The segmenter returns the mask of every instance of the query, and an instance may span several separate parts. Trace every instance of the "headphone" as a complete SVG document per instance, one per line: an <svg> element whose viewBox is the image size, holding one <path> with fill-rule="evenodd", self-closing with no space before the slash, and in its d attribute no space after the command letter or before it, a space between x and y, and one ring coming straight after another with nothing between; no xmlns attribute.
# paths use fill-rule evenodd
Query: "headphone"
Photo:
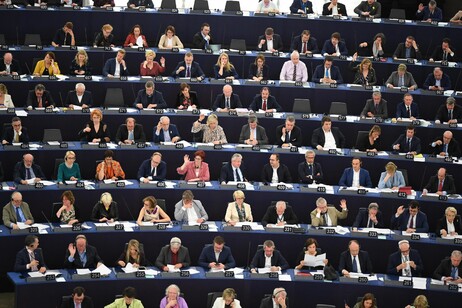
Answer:
<svg viewBox="0 0 462 308"><path fill-rule="evenodd" d="M272 295L274 296L271 297L276 298L277 295L282 292L286 292L287 291L283 288L282 287L279 291Z"/></svg>

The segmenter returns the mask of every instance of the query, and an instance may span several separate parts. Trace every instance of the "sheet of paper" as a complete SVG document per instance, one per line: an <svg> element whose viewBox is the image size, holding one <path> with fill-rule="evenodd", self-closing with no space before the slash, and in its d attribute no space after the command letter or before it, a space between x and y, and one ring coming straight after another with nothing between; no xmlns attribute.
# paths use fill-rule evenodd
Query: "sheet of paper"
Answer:
<svg viewBox="0 0 462 308"><path fill-rule="evenodd" d="M35 278L39 277L43 277L46 275L44 274L43 274L38 271L33 271L35 272L30 272L27 274L31 277Z"/></svg>
<svg viewBox="0 0 462 308"><path fill-rule="evenodd" d="M429 234L427 233L407 233L406 231L402 231L402 235L405 236L413 236L411 235L415 234L420 236L420 238L429 238Z"/></svg>
<svg viewBox="0 0 462 308"><path fill-rule="evenodd" d="M305 266L317 267L318 266L324 266L324 259L326 259L326 253L325 253L318 255L314 256L307 254L304 255L304 262Z"/></svg>
<svg viewBox="0 0 462 308"><path fill-rule="evenodd" d="M39 182L42 183L43 183L44 186L49 186L56 185L56 183L51 181L43 180Z"/></svg>
<svg viewBox="0 0 462 308"><path fill-rule="evenodd" d="M280 274L278 278L279 278L279 281L291 281L292 279L291 280L291 275L289 274L282 274L282 275Z"/></svg>
<svg viewBox="0 0 462 308"><path fill-rule="evenodd" d="M175 266L171 264L167 264L167 265L169 272L179 272L182 271L178 268L175 268Z"/></svg>
<svg viewBox="0 0 462 308"><path fill-rule="evenodd" d="M133 266L133 263L132 265L129 261L129 263L127 263L125 267L121 269L126 273L132 273L138 271L138 268Z"/></svg>
<svg viewBox="0 0 462 308"><path fill-rule="evenodd" d="M80 275L90 274L92 272L87 268L83 268L85 269L76 269L77 274Z"/></svg>
<svg viewBox="0 0 462 308"><path fill-rule="evenodd" d="M266 267L264 268L258 268L257 270L259 274L264 274L269 273L271 272L271 268ZM280 271L276 272L280 275L283 273Z"/></svg>
<svg viewBox="0 0 462 308"><path fill-rule="evenodd" d="M111 272L111 270L104 264L100 265L100 266L91 272L96 273L100 273L102 275L109 275Z"/></svg>

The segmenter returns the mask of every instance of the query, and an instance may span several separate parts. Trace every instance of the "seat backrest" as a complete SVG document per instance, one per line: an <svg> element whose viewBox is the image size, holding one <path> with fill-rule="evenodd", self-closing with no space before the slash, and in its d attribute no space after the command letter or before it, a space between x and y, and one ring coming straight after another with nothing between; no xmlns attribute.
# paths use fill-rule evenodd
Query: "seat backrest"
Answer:
<svg viewBox="0 0 462 308"><path fill-rule="evenodd" d="M240 6L240 2L238 1L227 1L225 7L224 11L231 12L241 11Z"/></svg>
<svg viewBox="0 0 462 308"><path fill-rule="evenodd" d="M342 115L346 116L348 114L347 111L347 107L346 103L342 102L332 102L331 105L329 112L329 114L333 114Z"/></svg>
<svg viewBox="0 0 462 308"><path fill-rule="evenodd" d="M32 61L32 65L30 69L33 71L29 73L31 73L32 74L35 69L36 65L38 61L42 60L42 58L38 58L34 57Z"/></svg>
<svg viewBox="0 0 462 308"><path fill-rule="evenodd" d="M392 8L390 12L389 18L392 19L406 19L405 11L404 9L400 9Z"/></svg>
<svg viewBox="0 0 462 308"><path fill-rule="evenodd" d="M209 10L208 0L195 0L193 8L193 10Z"/></svg>
<svg viewBox="0 0 462 308"><path fill-rule="evenodd" d="M240 51L245 51L247 50L246 46L246 42L245 39L231 39L230 48L231 49L237 50Z"/></svg>
<svg viewBox="0 0 462 308"><path fill-rule="evenodd" d="M64 162L64 159L62 158L57 158L55 159L54 170L52 176L52 180L56 180L57 179L57 175L58 169L60 164Z"/></svg>
<svg viewBox="0 0 462 308"><path fill-rule="evenodd" d="M62 137L61 130L59 129L44 129L44 132L42 142L55 141L63 142L62 141Z"/></svg>
<svg viewBox="0 0 462 308"><path fill-rule="evenodd" d="M104 107L123 107L125 106L122 88L107 88L106 91L104 102Z"/></svg>
<svg viewBox="0 0 462 308"><path fill-rule="evenodd" d="M25 45L42 45L41 38L40 34L25 34L24 46Z"/></svg>
<svg viewBox="0 0 462 308"><path fill-rule="evenodd" d="M195 142L203 142L203 131L198 131L200 132L194 133L192 135L192 141Z"/></svg>
<svg viewBox="0 0 462 308"><path fill-rule="evenodd" d="M207 296L207 308L212 308L214 303L217 298L222 296L222 292L209 292Z"/></svg>
<svg viewBox="0 0 462 308"><path fill-rule="evenodd" d="M175 9L177 8L176 4L176 0L162 0L160 8L163 9Z"/></svg>
<svg viewBox="0 0 462 308"><path fill-rule="evenodd" d="M306 99L296 98L294 99L293 110L291 111L298 113L311 113L311 108L310 99Z"/></svg>
<svg viewBox="0 0 462 308"><path fill-rule="evenodd" d="M405 185L408 186L409 186L408 174L407 169L397 169L397 170L402 172L405 182Z"/></svg>
<svg viewBox="0 0 462 308"><path fill-rule="evenodd" d="M157 205L165 212L167 211L166 207L166 203L165 199L156 199L157 201Z"/></svg>
<svg viewBox="0 0 462 308"><path fill-rule="evenodd" d="M52 205L51 218L51 222L60 222L60 220L56 215L56 214L62 205L63 205L62 202L54 202Z"/></svg>
<svg viewBox="0 0 462 308"><path fill-rule="evenodd" d="M6 42L4 34L0 34L0 45L6 45Z"/></svg>
<svg viewBox="0 0 462 308"><path fill-rule="evenodd" d="M370 133L367 131L358 131L358 132L356 140L355 147L357 150L359 147L360 140L362 140Z"/></svg>
<svg viewBox="0 0 462 308"><path fill-rule="evenodd" d="M72 296L70 295L64 295L66 296L62 296L61 301L60 307L64 304L62 303L66 303L71 301Z"/></svg>

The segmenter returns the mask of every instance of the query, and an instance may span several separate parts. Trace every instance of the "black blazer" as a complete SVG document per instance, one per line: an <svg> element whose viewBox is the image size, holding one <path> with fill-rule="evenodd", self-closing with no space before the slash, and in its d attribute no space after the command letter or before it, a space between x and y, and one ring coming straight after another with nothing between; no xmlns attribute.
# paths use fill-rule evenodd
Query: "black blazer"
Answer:
<svg viewBox="0 0 462 308"><path fill-rule="evenodd" d="M440 231L444 229L445 230L447 231L448 227L446 218L444 215L442 218L438 220L437 225L435 232L438 237L441 237ZM455 232L460 235L462 234L462 223L460 215L456 215L456 216L453 222L455 228ZM461 275L462 273L462 272L460 273Z"/></svg>
<svg viewBox="0 0 462 308"><path fill-rule="evenodd" d="M86 126L90 128L91 129L88 133L81 130L78 134L79 138L84 141L90 142L94 139L101 139L101 142L109 142L110 140L110 134L106 124L105 123L101 121L100 123L100 127L98 132L95 131L95 129L94 125L92 121L89 121Z"/></svg>
<svg viewBox="0 0 462 308"><path fill-rule="evenodd" d="M280 51L282 51L283 47L283 43L281 38L279 34L275 34L274 32L273 37L273 49ZM257 48L257 50L264 51L268 50L267 49L267 43L266 36L264 35L262 35L258 37ZM265 40L265 43L259 48L258 46L261 40Z"/></svg>
<svg viewBox="0 0 462 308"><path fill-rule="evenodd" d="M444 89L444 90L448 90L452 88L451 80L449 76L446 74L444 72L440 81L440 87ZM436 84L436 80L433 73L429 73L431 74L428 74L426 80L424 81L423 88L425 90L429 90L429 87L437 85Z"/></svg>
<svg viewBox="0 0 462 308"><path fill-rule="evenodd" d="M435 270L433 274L433 278L437 280L441 280L443 276L444 277L451 277L452 265L452 263L450 257L443 259L436 269ZM461 276L462 274L462 261L457 268L458 268L458 275Z"/></svg>
<svg viewBox="0 0 462 308"><path fill-rule="evenodd" d="M161 250L155 262L155 266L159 268L160 269L168 264L172 264L171 258L171 254L170 245L165 245ZM177 262L182 264L183 268L188 267L190 266L191 262L191 261L188 248L185 247L181 245L178 251L178 257Z"/></svg>
<svg viewBox="0 0 462 308"><path fill-rule="evenodd" d="M87 63L82 66L79 65L75 59L73 59L70 68L70 75L74 76L78 75L74 72L77 70L78 71L84 71L84 75L90 76L91 74L91 67L88 61L87 62Z"/></svg>
<svg viewBox="0 0 462 308"><path fill-rule="evenodd" d="M180 61L177 65L171 74L172 77L177 78L182 77L183 79L186 75L186 69L187 65L186 65L185 61ZM200 77L205 79L205 75L198 62L192 61L191 66L190 72L191 76L190 77L196 78ZM176 73L177 71L182 65L185 69L180 72L181 73Z"/></svg>
<svg viewBox="0 0 462 308"><path fill-rule="evenodd" d="M154 126L153 131L153 141L156 143L164 142L165 141L163 131L163 129L160 130L159 135L156 135L157 127L158 126ZM178 130L175 124L169 124L169 128L168 129L171 140L172 139L175 137L180 137Z"/></svg>
<svg viewBox="0 0 462 308"><path fill-rule="evenodd" d="M381 146L380 137L375 140L373 144L370 144L369 139L369 135L367 134L365 134L360 136L357 141L356 148L360 151L364 151L374 149L381 150Z"/></svg>
<svg viewBox="0 0 462 308"><path fill-rule="evenodd" d="M298 166L298 171L299 179L301 183L312 184L314 180L318 183L319 183L323 181L323 174L321 164L315 162L313 163L312 172L309 172L309 168L307 162L306 164L306 161L301 163Z"/></svg>
<svg viewBox="0 0 462 308"><path fill-rule="evenodd" d="M14 168L13 176L15 183L19 184L22 179L23 181L26 177L26 169L24 165L23 161L17 162ZM33 162L32 167L31 167L36 177L41 178L42 180L46 178L40 166L34 163Z"/></svg>
<svg viewBox="0 0 462 308"><path fill-rule="evenodd" d="M343 16L348 16L347 13L345 5L340 3L337 3L337 7L338 13L342 15ZM322 15L330 15L332 14L332 10L329 10L328 8L330 4L330 2L323 4L323 8Z"/></svg>
<svg viewBox="0 0 462 308"><path fill-rule="evenodd" d="M80 303L81 307L82 308L93 308L94 306L92 299L92 298L86 295L85 296L82 302ZM73 296L70 296L64 300L63 301L61 304L61 308L75 308L74 301L72 297Z"/></svg>
<svg viewBox="0 0 462 308"><path fill-rule="evenodd" d="M420 138L419 138L414 135L414 136L411 140L411 147L409 148L407 144L406 135L407 134L401 134L398 138L393 144L393 146L399 143L400 147L399 153L400 152L405 153L412 152L416 152L417 154L421 153L421 142Z"/></svg>
<svg viewBox="0 0 462 308"><path fill-rule="evenodd" d="M12 143L14 138L14 130L12 126L8 126L10 127L6 127L3 132L2 141L5 140L9 142L7 143ZM26 127L22 127L21 130L22 133L21 134L19 137L19 142L25 143L29 143L30 139L29 138L28 131Z"/></svg>
<svg viewBox="0 0 462 308"><path fill-rule="evenodd" d="M251 63L249 66L248 79L252 79L257 76L258 69L256 64L255 63ZM269 79L269 69L268 65L264 64L263 66L263 70L262 74L263 76L263 80L265 80Z"/></svg>
<svg viewBox="0 0 462 308"><path fill-rule="evenodd" d="M287 166L281 163L278 169L277 170L278 178L279 182L290 183L292 183L292 179L291 175ZM272 176L273 174L273 170L270 164L266 164L263 168L261 176L261 181L265 183L271 183Z"/></svg>
<svg viewBox="0 0 462 308"><path fill-rule="evenodd" d="M440 43L440 45L436 46L431 56L431 58L435 61L439 61L443 60L443 50ZM456 61L455 48L454 50L453 46L450 46L450 49L454 52L454 56L452 56L449 54L447 54L447 61Z"/></svg>
<svg viewBox="0 0 462 308"><path fill-rule="evenodd" d="M295 50L296 50L300 53L304 52L303 51L302 35L300 35L293 38L290 49L291 52ZM310 36L310 37L307 43L307 51L311 51L313 53L319 53L319 50L316 38Z"/></svg>
<svg viewBox="0 0 462 308"><path fill-rule="evenodd" d="M316 148L318 144L324 147L325 141L325 136L322 127L319 127L313 131L311 142L312 148ZM345 138L339 128L335 127L331 127L331 131L336 143L336 147L339 148L344 148L345 146Z"/></svg>
<svg viewBox="0 0 462 308"><path fill-rule="evenodd" d="M21 74L21 70L19 62L17 60L13 59L11 64L10 67L10 72L16 72L20 75ZM6 70L6 66L2 58L0 61L0 72L4 71Z"/></svg>
<svg viewBox="0 0 462 308"><path fill-rule="evenodd" d="M232 166L233 165L229 162L222 166L220 173L220 180L219 178L220 183L225 182L234 181L234 174ZM244 178L240 180L242 181L247 181L247 170L244 164L242 162L240 168L240 170L243 177Z"/></svg>
<svg viewBox="0 0 462 308"><path fill-rule="evenodd" d="M387 268L387 274L392 275L397 275L401 276L402 274L402 269L398 272L396 269L397 266L402 263L402 260L401 251L396 251L389 256ZM416 269L411 268L411 275L414 277L418 277L422 275L423 267L423 265L422 260L418 251L414 249L410 249L409 256L409 260L412 261L416 264Z"/></svg>
<svg viewBox="0 0 462 308"><path fill-rule="evenodd" d="M134 134L134 140L136 143L141 142L141 143L146 142L146 138L143 127L141 124L135 124L134 129L133 136ZM117 131L115 139L116 143L123 142L123 141L128 139L128 132L127 125L125 124L121 124L123 125L120 125Z"/></svg>
<svg viewBox="0 0 462 308"><path fill-rule="evenodd" d="M446 104L440 106L438 110L436 115L435 120L439 120L441 123L450 121L449 120L449 116L448 111ZM459 122L462 122L462 107L459 105L455 104L453 109L452 112L452 119L456 119L458 123Z"/></svg>
<svg viewBox="0 0 462 308"><path fill-rule="evenodd" d="M194 91L189 91L190 98L189 99L189 103L190 105L194 105L198 108L200 108L199 101L198 103L197 93ZM182 92L181 91L177 94L176 101L176 106L178 107L183 105L184 100L184 96ZM185 108L189 107L187 106L189 105L184 105Z"/></svg>
<svg viewBox="0 0 462 308"><path fill-rule="evenodd" d="M273 252L271 259L271 266L277 266L281 267L281 270L285 270L289 268L289 264L279 251L275 249ZM263 249L259 249L254 256L250 265L251 268L264 268L265 266L265 253Z"/></svg>
<svg viewBox="0 0 462 308"><path fill-rule="evenodd" d="M192 48L199 49L205 49L206 44L206 40L203 37L201 31L199 31L193 36L192 43ZM209 41L209 45L212 44L213 44L213 39L211 33L209 33L210 40Z"/></svg>
<svg viewBox="0 0 462 308"><path fill-rule="evenodd" d="M302 132L300 128L295 125L290 133L290 140L289 142L294 146L298 146L298 147L302 146L303 142L302 136ZM276 129L276 144L281 147L283 143L286 143L281 140L282 134L282 129L285 125L284 124L279 126Z"/></svg>
<svg viewBox="0 0 462 308"><path fill-rule="evenodd" d="M361 228L366 228L369 220L369 216L368 211L367 209L363 210L364 209L360 209L355 219L355 221L352 226L352 227ZM380 209L377 213L376 217L378 222L377 223L377 224L373 226L376 228L383 228L384 226L382 215Z"/></svg>
<svg viewBox="0 0 462 308"><path fill-rule="evenodd" d="M225 107L225 98L224 94L218 94L213 104L212 109L212 110L216 111L219 108L224 109ZM239 95L232 93L230 99L230 109L242 108L242 104L240 100Z"/></svg>
<svg viewBox="0 0 462 308"><path fill-rule="evenodd" d="M56 106L54 101L49 91L48 90L44 90L42 98L42 107ZM28 94L26 105L27 106L31 106L34 108L38 107L38 104L37 97L34 90L30 90Z"/></svg>
<svg viewBox="0 0 462 308"><path fill-rule="evenodd" d="M449 144L448 145L448 151L447 151L450 157L451 156L457 157L461 156L461 150L459 144L459 142L453 138L452 138ZM440 144L442 145L436 145L433 149L433 154L436 155L442 152L443 152L444 146L444 144ZM443 138L442 137L438 137L435 141L438 140L443 140Z"/></svg>
<svg viewBox="0 0 462 308"><path fill-rule="evenodd" d="M357 256L358 259L359 257L359 263L361 268L361 272L364 273L369 273L367 274L373 273L373 267L367 251L360 250ZM351 255L348 249L340 254L339 268L338 268L340 275L344 269L348 271L348 272L352 272L353 270Z"/></svg>
<svg viewBox="0 0 462 308"><path fill-rule="evenodd" d="M90 107L93 105L93 101L92 94L90 91L85 91L82 97L82 98L81 102L79 102L76 91L72 90L73 91L69 91L65 101L64 106L67 107L72 104L72 105L81 106L84 104Z"/></svg>
<svg viewBox="0 0 462 308"><path fill-rule="evenodd" d="M93 208L91 218L91 220L95 222L99 222L99 219L105 217L108 219L114 219L114 221L120 220L119 219L119 215L118 206L116 202L112 201L109 207L109 211L108 209L107 211L104 205L101 201L98 201Z"/></svg>
<svg viewBox="0 0 462 308"><path fill-rule="evenodd" d="M402 58L406 58L406 50L405 43L399 43L396 49L393 54L393 57ZM415 59L420 60L422 59L422 55L419 48L417 52L411 45L410 57Z"/></svg>
<svg viewBox="0 0 462 308"><path fill-rule="evenodd" d="M143 161L138 170L137 177L138 180L142 177L146 178L152 175L152 179L155 180L160 181L165 180L167 173L167 164L163 161L162 160L156 168L156 176L153 176L151 172L151 159L148 159Z"/></svg>
<svg viewBox="0 0 462 308"><path fill-rule="evenodd" d="M270 95L269 95L267 100L266 103L266 108L267 110L272 109L276 109L277 112L281 112L282 108L274 96ZM260 109L262 109L263 101L261 94L257 94L253 99L253 100L249 107L250 110L257 111Z"/></svg>
<svg viewBox="0 0 462 308"><path fill-rule="evenodd" d="M353 84L368 85L375 85L377 81L376 76L375 70L372 67L369 69L367 77L365 79L364 77L360 70L359 65L352 61L349 65L350 69L355 73L353 81Z"/></svg>
<svg viewBox="0 0 462 308"><path fill-rule="evenodd" d="M269 206L266 212L261 221L261 225L265 226L268 224L276 224L278 219L278 216L276 210L276 205L273 205ZM291 206L287 205L285 211L283 215L284 217L284 221L288 224L296 224L298 223L298 219L294 212L293 211Z"/></svg>
<svg viewBox="0 0 462 308"><path fill-rule="evenodd" d="M384 119L388 118L388 112L387 101L382 98L379 104L378 103L377 112L375 109L375 104L373 100L374 99L368 99L360 115L362 117L367 117L368 112L372 112L375 117L379 117Z"/></svg>
<svg viewBox="0 0 462 308"><path fill-rule="evenodd" d="M83 265L79 255L78 251L76 251L73 262L70 262L68 259L70 255L69 251L67 248L64 263L64 268L69 268L73 269L82 268L96 268L98 263L103 262L99 255L98 254L97 249L93 246L87 244L86 249L86 255L87 261L84 267Z"/></svg>
<svg viewBox="0 0 462 308"><path fill-rule="evenodd" d="M453 177L448 175L447 174L443 182L443 191L445 191L449 194L454 194L456 193L456 189ZM434 175L430 177L429 181L425 187L424 187L428 192L432 193L436 193L438 190L439 180L437 175Z"/></svg>
<svg viewBox="0 0 462 308"><path fill-rule="evenodd" d="M15 273L16 272L30 272L31 270L26 268L27 264L31 263L30 262L30 259L29 254L25 246L24 248L19 251L16 256L14 268ZM34 250L34 254L35 260L39 262L38 267L39 270L42 267L46 267L43 256L42 248L38 248Z"/></svg>
<svg viewBox="0 0 462 308"><path fill-rule="evenodd" d="M114 75L115 74L116 66L116 58L111 58L107 60L103 68L102 74L105 78L106 77L110 74L110 75ZM127 65L125 70L121 64L120 69L120 76L128 76L129 74L128 66Z"/></svg>
<svg viewBox="0 0 462 308"><path fill-rule="evenodd" d="M157 104L156 108L154 109L162 109L167 108L167 104L164 99L162 93L156 90L155 89L152 95L153 96L152 100L152 104ZM137 109L136 105L140 103L142 104L143 108L147 108L148 104L148 96L145 89L143 89L138 92L137 96L133 105Z"/></svg>

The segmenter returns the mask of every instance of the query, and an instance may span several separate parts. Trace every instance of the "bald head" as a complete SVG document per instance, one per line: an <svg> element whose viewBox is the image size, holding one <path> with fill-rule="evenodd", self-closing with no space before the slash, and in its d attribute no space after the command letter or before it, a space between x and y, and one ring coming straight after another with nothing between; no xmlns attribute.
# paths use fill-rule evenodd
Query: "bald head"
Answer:
<svg viewBox="0 0 462 308"><path fill-rule="evenodd" d="M12 61L13 57L11 53L5 53L3 57L4 61L5 64L9 64L8 65L12 63Z"/></svg>

